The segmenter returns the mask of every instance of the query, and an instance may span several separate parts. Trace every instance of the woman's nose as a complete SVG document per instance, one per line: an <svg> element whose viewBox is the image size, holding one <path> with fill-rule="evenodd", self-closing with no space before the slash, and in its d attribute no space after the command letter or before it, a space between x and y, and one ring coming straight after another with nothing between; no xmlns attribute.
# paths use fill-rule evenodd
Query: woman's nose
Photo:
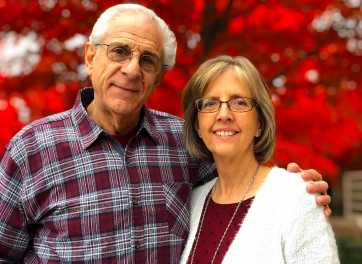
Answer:
<svg viewBox="0 0 362 264"><path fill-rule="evenodd" d="M233 119L232 111L229 108L227 104L228 103L221 103L220 109L218 111L217 119L220 121L232 121Z"/></svg>

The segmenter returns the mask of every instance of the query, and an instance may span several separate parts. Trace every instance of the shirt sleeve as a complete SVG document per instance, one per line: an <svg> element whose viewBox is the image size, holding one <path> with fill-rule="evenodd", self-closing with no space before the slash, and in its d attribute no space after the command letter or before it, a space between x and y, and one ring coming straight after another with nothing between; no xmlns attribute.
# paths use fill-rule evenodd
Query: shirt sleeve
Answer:
<svg viewBox="0 0 362 264"><path fill-rule="evenodd" d="M19 168L12 158L8 149L5 149L0 161L0 263L15 262L21 262L26 254L29 246L30 236L26 218L23 210L21 201L22 187L23 184Z"/></svg>
<svg viewBox="0 0 362 264"><path fill-rule="evenodd" d="M310 194L303 190L303 192L292 201L289 209L288 207L288 216L284 218L284 226L282 238L283 251L285 263L302 264L312 264L316 263L335 264L340 263L338 253L335 237L330 224L323 214L323 207L316 204L315 199L318 194Z"/></svg>

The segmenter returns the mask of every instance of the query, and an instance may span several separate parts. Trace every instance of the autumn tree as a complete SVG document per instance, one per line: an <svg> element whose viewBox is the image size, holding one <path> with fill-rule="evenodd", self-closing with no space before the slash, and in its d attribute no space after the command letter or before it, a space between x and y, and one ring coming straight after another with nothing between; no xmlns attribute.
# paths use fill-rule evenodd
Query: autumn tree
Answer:
<svg viewBox="0 0 362 264"><path fill-rule="evenodd" d="M155 0L133 1L154 10L175 32L178 43L176 65L165 77L162 83L148 103L148 107L182 116L180 97L183 87L202 62L221 54L246 57L254 63L268 84L276 110L277 132L277 145L272 163L283 166L292 161L297 161L302 168L315 168L333 183L337 183L341 170L362 168L362 107L360 103L362 99L361 61L362 51L362 9L360 0L330 1L246 0L242 1L230 0ZM0 1L1 18L0 47L0 126L2 130L0 138L1 149L21 127L36 119L71 108L79 88L91 85L83 63L84 45L97 18L107 8L127 1L54 0Z"/></svg>

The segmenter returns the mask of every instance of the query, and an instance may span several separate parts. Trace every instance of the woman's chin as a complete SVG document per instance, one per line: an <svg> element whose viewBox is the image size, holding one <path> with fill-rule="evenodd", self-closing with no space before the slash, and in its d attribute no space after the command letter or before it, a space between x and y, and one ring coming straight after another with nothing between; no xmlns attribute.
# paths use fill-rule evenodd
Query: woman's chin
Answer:
<svg viewBox="0 0 362 264"><path fill-rule="evenodd" d="M231 159L233 160L238 158L239 155L240 157L240 153L235 152L231 151L228 147L228 149L219 150L214 152L212 152L214 159Z"/></svg>
<svg viewBox="0 0 362 264"><path fill-rule="evenodd" d="M254 154L253 150L249 148L247 149L237 148L236 150L235 146L229 147L225 146L223 147L219 147L213 150L210 151L213 155L215 161L220 160L226 160L239 161L243 160L248 157L252 157L255 155Z"/></svg>

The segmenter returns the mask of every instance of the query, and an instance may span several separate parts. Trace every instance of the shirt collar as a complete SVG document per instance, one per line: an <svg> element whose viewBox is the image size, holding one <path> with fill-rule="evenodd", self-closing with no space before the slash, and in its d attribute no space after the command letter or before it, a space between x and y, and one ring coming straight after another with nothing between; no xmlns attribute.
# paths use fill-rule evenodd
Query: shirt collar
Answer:
<svg viewBox="0 0 362 264"><path fill-rule="evenodd" d="M110 135L102 129L96 124L94 120L90 118L84 106L88 105L93 101L94 97L94 92L93 88L85 88L80 90L77 97L73 108L72 115L72 119L83 148L84 149L88 148L99 136L102 132L107 135ZM149 134L158 145L160 139L160 135L156 126L153 118L150 112L145 105L143 106L141 111L138 131L137 133L138 135L143 128Z"/></svg>
<svg viewBox="0 0 362 264"><path fill-rule="evenodd" d="M94 92L93 88L85 88L80 90L76 99L75 105L74 105L72 113L72 119L77 131L78 137L81 141L83 149L88 148L98 137L103 131L94 121L94 120L90 118L87 112L84 107L91 103L94 98Z"/></svg>
<svg viewBox="0 0 362 264"><path fill-rule="evenodd" d="M160 143L160 134L155 123L155 121L151 114L149 109L144 105L141 111L140 121L141 127L140 125L139 131L143 128L144 128L154 141L158 144Z"/></svg>

